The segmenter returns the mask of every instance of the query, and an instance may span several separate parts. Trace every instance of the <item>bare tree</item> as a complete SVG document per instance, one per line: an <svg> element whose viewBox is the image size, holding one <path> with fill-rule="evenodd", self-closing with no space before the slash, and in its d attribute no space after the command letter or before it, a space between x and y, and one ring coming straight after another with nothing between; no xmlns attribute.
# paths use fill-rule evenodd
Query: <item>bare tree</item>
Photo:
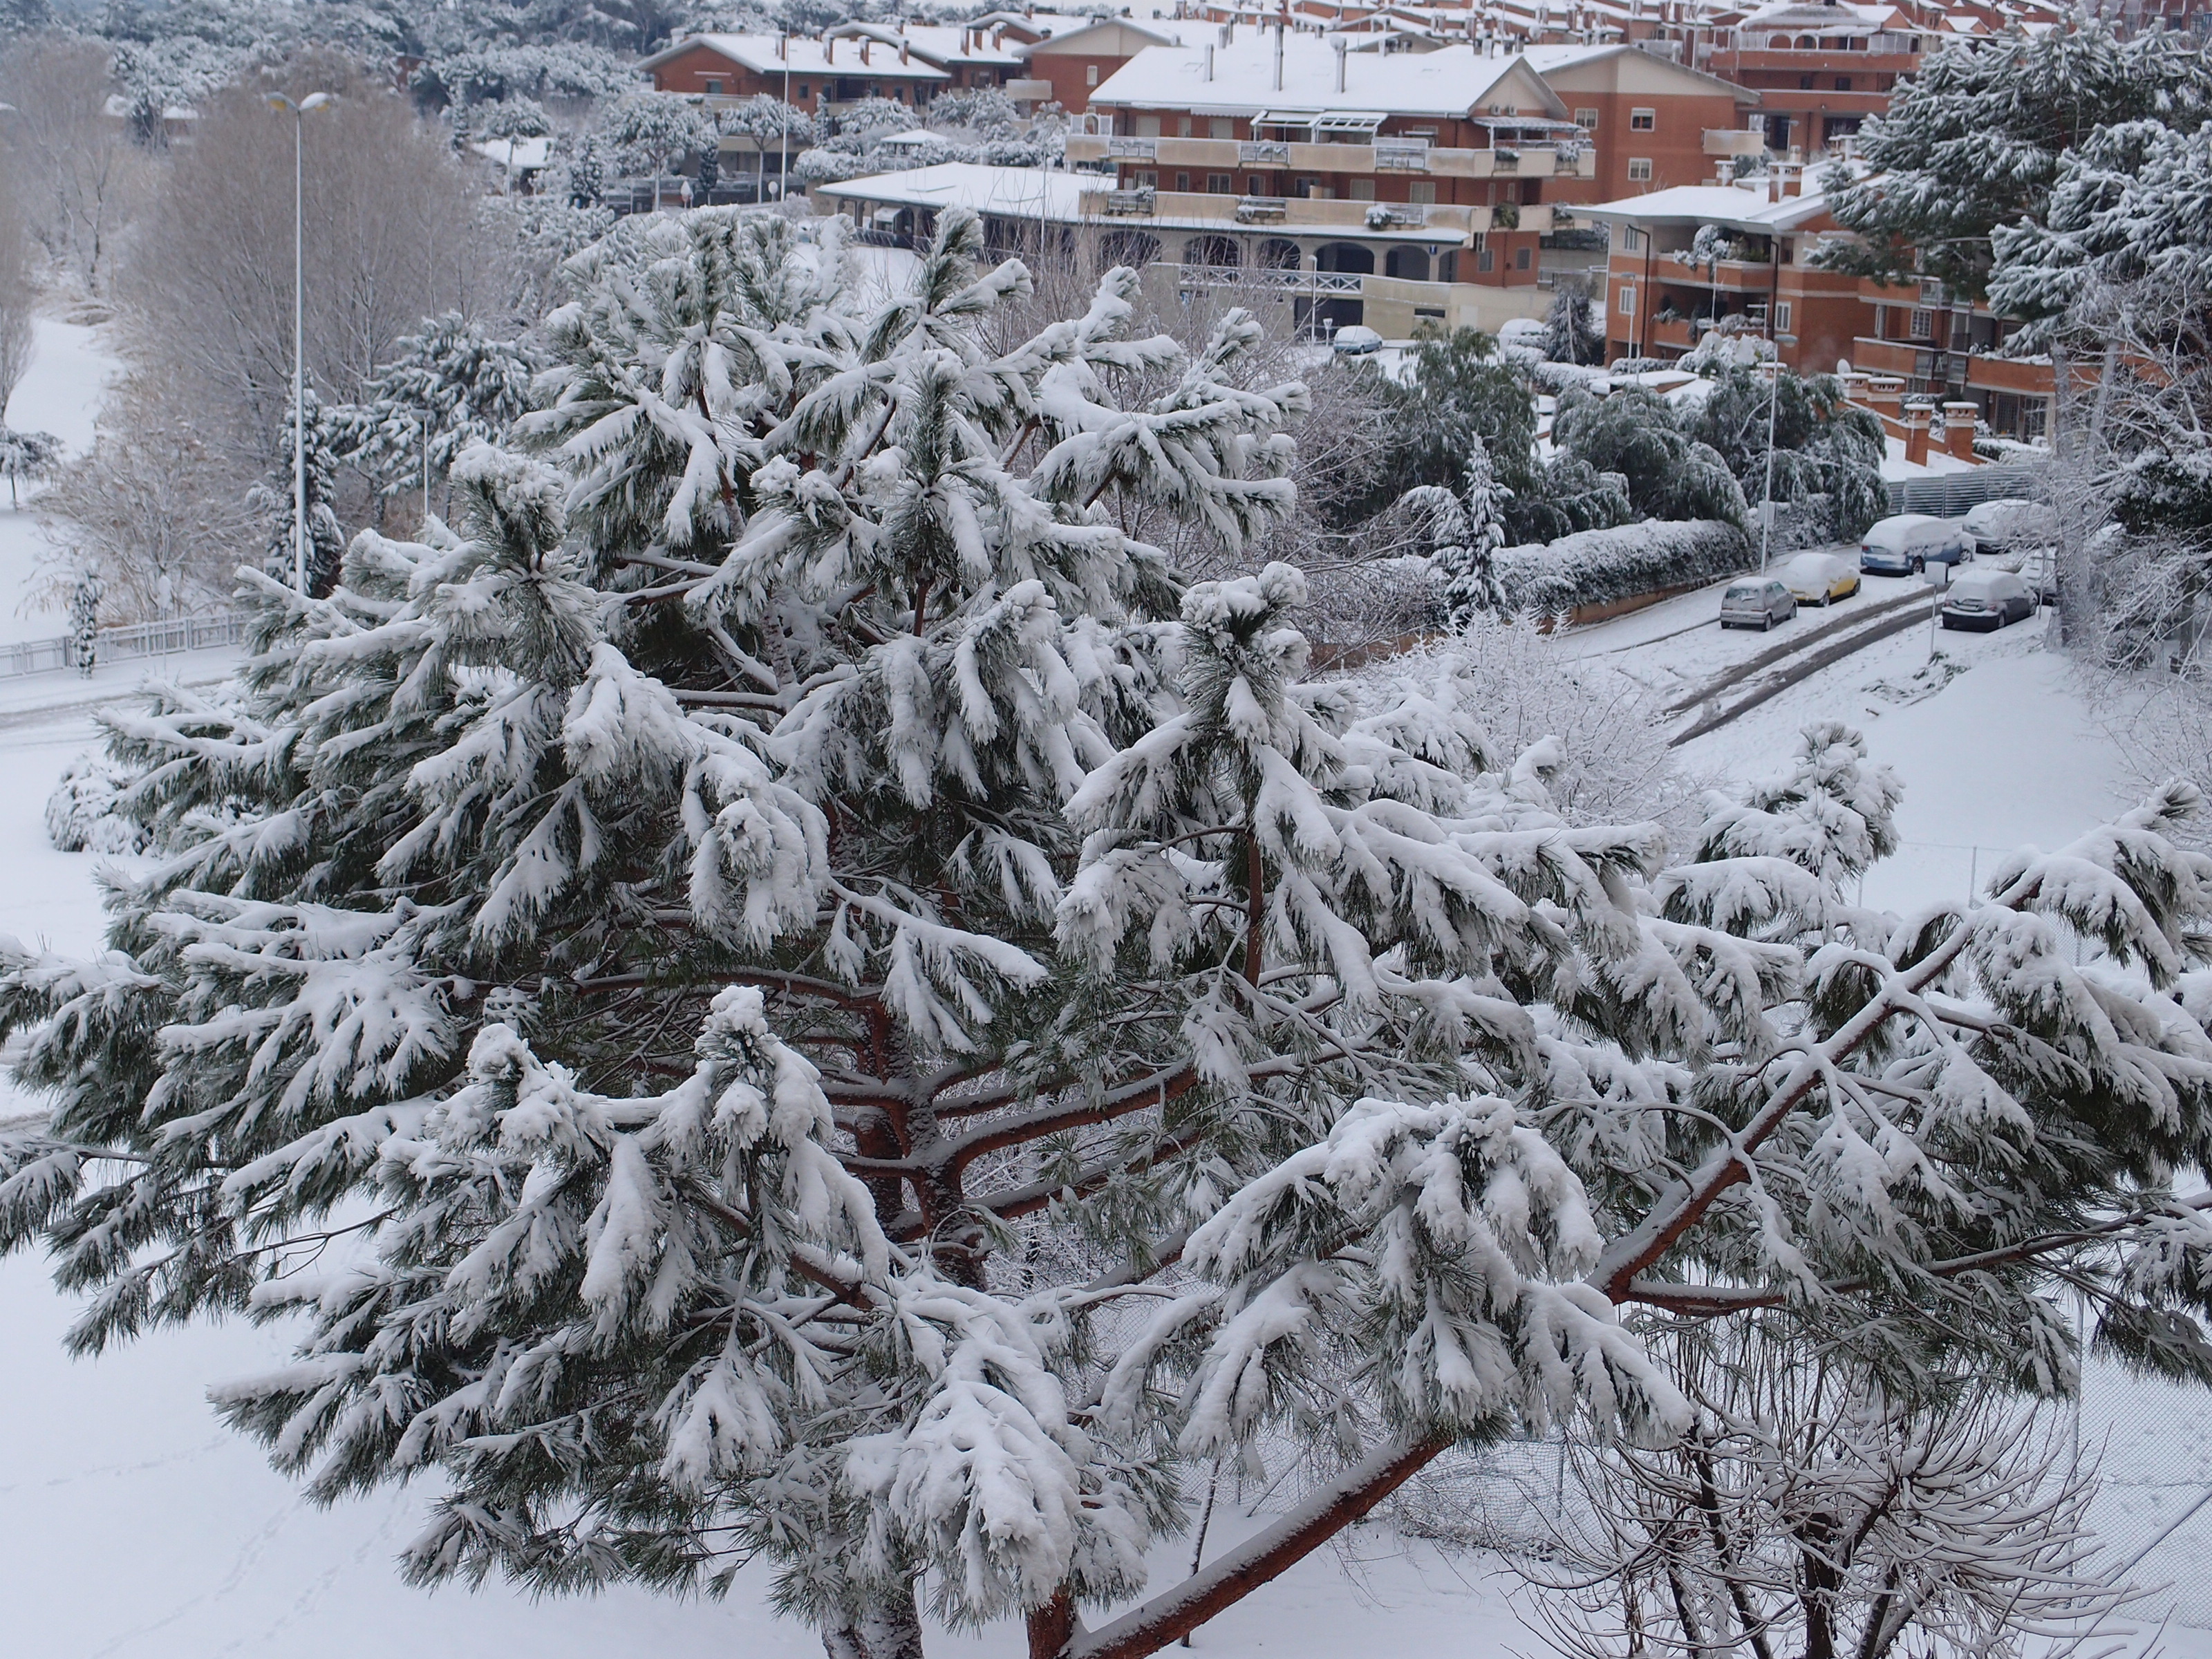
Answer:
<svg viewBox="0 0 2212 1659"><path fill-rule="evenodd" d="M274 447L292 373L294 121L267 108L258 88L239 87L207 101L191 147L179 153L161 202L149 216L120 289L138 322L137 356L174 374L201 406L210 440L241 455L264 455ZM470 308L480 291L497 286L485 274L477 191L448 149L397 94L349 76L341 65L319 59L295 64L285 78L295 94L337 85L336 106L307 117L305 131L305 358L310 379L332 400L351 398L388 356L392 341L429 315Z"/></svg>
<svg viewBox="0 0 2212 1659"><path fill-rule="evenodd" d="M1529 1571L1555 1646L1575 1659L1804 1656L1804 1659L2006 1659L2029 1652L2053 1659L2124 1633L2112 1621L2135 1597L2102 1557L2085 1514L2095 1485L2057 1423L1958 1377L1905 1400L1887 1394L1845 1346L1778 1344L1748 1328L1717 1333L1681 1328L1670 1334L1681 1380L1698 1401L1699 1424L1678 1443L1657 1451L1585 1440L1574 1449L1585 1506L1561 1526L1562 1559Z"/></svg>
<svg viewBox="0 0 2212 1659"><path fill-rule="evenodd" d="M27 38L0 59L0 101L13 107L0 121L0 162L16 184L28 227L60 270L88 295L103 295L109 289L123 233L148 198L156 164L132 143L126 124L106 112L112 88L108 49L95 41L43 35Z"/></svg>
<svg viewBox="0 0 2212 1659"><path fill-rule="evenodd" d="M33 309L35 294L29 279L31 243L16 196L17 180L0 172L0 429L5 429L8 403L30 362L33 353Z"/></svg>
<svg viewBox="0 0 2212 1659"><path fill-rule="evenodd" d="M64 468L36 503L48 519L49 551L25 600L26 610L59 610L68 605L83 569L96 565L106 580L102 619L114 623L142 621L208 608L229 596L237 565L252 559L258 529L244 504L246 481L207 444L192 407L166 375L141 371L111 390L93 451Z"/></svg>

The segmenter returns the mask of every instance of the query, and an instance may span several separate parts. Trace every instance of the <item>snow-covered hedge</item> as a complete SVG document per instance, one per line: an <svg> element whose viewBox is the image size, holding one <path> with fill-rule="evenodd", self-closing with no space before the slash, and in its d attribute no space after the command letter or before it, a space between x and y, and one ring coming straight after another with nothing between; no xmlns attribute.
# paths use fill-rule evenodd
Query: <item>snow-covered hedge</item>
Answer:
<svg viewBox="0 0 2212 1659"><path fill-rule="evenodd" d="M100 755L88 752L70 763L46 803L46 821L50 841L60 851L131 855L144 851L150 839L145 827L117 811L119 793L132 780L127 772Z"/></svg>
<svg viewBox="0 0 2212 1659"><path fill-rule="evenodd" d="M1590 366L1575 364L1551 359L1541 359L1528 366L1526 372L1530 381L1539 392L1556 396L1571 386L1587 386L1601 392L1604 388L1598 383L1610 383L1607 370Z"/></svg>
<svg viewBox="0 0 2212 1659"><path fill-rule="evenodd" d="M1510 607L1537 615L1563 615L1582 606L1601 605L1666 588L1716 578L1745 568L1755 555L1755 544L1734 526L1715 520L1650 520L1574 534L1545 544L1528 544L1504 549L1496 556L1497 567Z"/></svg>

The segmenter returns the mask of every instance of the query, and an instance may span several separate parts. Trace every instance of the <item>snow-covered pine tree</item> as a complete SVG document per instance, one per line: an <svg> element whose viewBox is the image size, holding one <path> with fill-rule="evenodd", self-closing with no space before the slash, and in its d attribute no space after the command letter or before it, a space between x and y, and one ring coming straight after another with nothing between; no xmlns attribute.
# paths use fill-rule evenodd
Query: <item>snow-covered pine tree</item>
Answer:
<svg viewBox="0 0 2212 1659"><path fill-rule="evenodd" d="M61 441L52 434L18 430L0 424L0 476L5 476L9 483L11 507L20 507L20 487L22 483L38 481L52 476L63 454Z"/></svg>
<svg viewBox="0 0 2212 1659"><path fill-rule="evenodd" d="M101 605L106 595L106 585L95 563L87 563L81 570L70 598L70 645L72 659L83 678L90 678L96 666Z"/></svg>
<svg viewBox="0 0 2212 1659"><path fill-rule="evenodd" d="M1579 281L1561 280L1546 320L1545 356L1551 361L1580 365L1601 363L1604 356L1605 339L1602 324L1589 288Z"/></svg>
<svg viewBox="0 0 2212 1659"><path fill-rule="evenodd" d="M1496 479L1486 447L1478 434L1472 438L1462 483L1457 492L1437 486L1420 486L1407 493L1406 502L1429 519L1431 541L1430 569L1440 586L1449 625L1462 630L1480 614L1503 612L1509 603L1495 566L1495 555L1506 544L1503 510L1512 492Z"/></svg>
<svg viewBox="0 0 2212 1659"><path fill-rule="evenodd" d="M246 492L246 507L268 526L262 569L288 585L298 581L300 555L295 535L301 498L297 488L295 460L304 456L306 526L305 573L307 592L326 594L337 579L344 543L333 504L337 488L341 429L335 411L325 407L313 386L304 388L304 417L295 434L293 400L288 396L281 429L276 434L282 453L264 481Z"/></svg>
<svg viewBox="0 0 2212 1659"><path fill-rule="evenodd" d="M1664 875L1653 826L1567 826L1546 800L1553 748L1493 756L1449 661L1359 685L1307 684L1288 568L1189 587L1116 526L1121 495L1169 500L1235 542L1287 505L1278 425L1303 394L1234 386L1252 325L1234 315L1198 357L1125 335L1134 274L1112 272L1087 313L994 352L983 331L1025 273L977 270L978 225L948 212L912 293L866 316L848 310L839 250L770 218L711 211L629 227L580 260L527 438L560 471L482 447L457 466L457 523L410 545L362 536L325 600L264 580L256 653L234 707L179 694L113 726L165 861L118 895L110 953L88 964L11 951L0 1014L52 1120L0 1144L0 1249L44 1240L88 1305L81 1346L223 1307L305 1319L298 1364L224 1389L225 1408L326 1498L436 1468L450 1491L407 1559L416 1577L722 1588L755 1555L838 1656L918 1652L917 1597L954 1620L1024 1617L1037 1659L1128 1659L1159 1650L1323 1543L1448 1446L1575 1410L1653 1440L1687 1422L1683 1401L1613 1310L1863 1304L1900 1364L1935 1343L2021 1387L2063 1388L2071 1360L2050 1264L2099 1299L2106 1339L2186 1368L2212 1231L2174 1183L2212 1139L2212 1000L2191 976L2212 912L2212 867L2165 837L2188 792L2000 876L1989 904L1896 922L1843 908L1842 881L1884 846L1894 793L1844 733L1818 733L1792 779L1715 811L1702 861ZM1095 1632L1077 1609L1136 1589L1144 1544L1176 1522L1173 1476L1267 1432L1300 1448L1308 1493L1266 1531ZM1115 379L1180 370L1159 399L1120 409ZM2098 940L2114 968L2075 966L2062 923Z"/></svg>
<svg viewBox="0 0 2212 1659"><path fill-rule="evenodd" d="M331 410L329 444L337 459L368 474L387 497L422 487L426 459L432 477L444 477L460 452L477 443L498 441L528 407L530 383L537 368L520 340L497 340L460 312L424 319L416 333L397 339L392 361L381 367L360 402Z"/></svg>

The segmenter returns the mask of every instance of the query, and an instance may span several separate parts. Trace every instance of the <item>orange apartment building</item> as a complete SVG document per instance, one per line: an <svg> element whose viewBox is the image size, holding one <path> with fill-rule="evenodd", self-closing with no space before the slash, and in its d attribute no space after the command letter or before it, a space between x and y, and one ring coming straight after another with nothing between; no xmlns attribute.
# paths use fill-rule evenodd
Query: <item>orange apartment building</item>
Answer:
<svg viewBox="0 0 2212 1659"><path fill-rule="evenodd" d="M1754 126L1761 95L1626 44L1604 46L1535 45L1521 54L1566 106L1596 155L1590 200L1606 200L1707 181L1729 156L1764 148Z"/></svg>
<svg viewBox="0 0 2212 1659"><path fill-rule="evenodd" d="M1070 137L1070 163L1111 166L1114 175L1099 202L1103 214L1195 270L1302 271L1413 284L1379 323L1365 314L1380 289L1341 300L1316 294L1313 318L1410 331L1416 319L1462 320L1473 296L1452 303L1446 289L1534 289L1540 237L1561 221L1555 210L1562 200L1589 199L1595 157L1565 104L1522 58L1481 55L1464 46L1419 53L1352 50L1348 41L1277 27L1238 30L1231 24L1198 46L1153 47L1139 55L1091 94L1092 132ZM1490 321L1536 309L1533 293Z"/></svg>
<svg viewBox="0 0 2212 1659"><path fill-rule="evenodd" d="M1784 167L1758 185L1680 187L1583 209L1582 217L1612 228L1605 307L1608 357L1675 358L1688 351L1711 327L1724 324L1773 341L1779 362L1800 374L1850 371L1855 389L1905 436L1907 399L1954 407L1972 403L1979 419L2001 434L2031 440L2045 431L2056 384L2050 363L1994 356L2009 326L1984 311L1947 306L1935 284L1888 288L1820 268L1813 262L1824 238L1840 234L1819 191L1800 192L1801 171ZM1727 236L1717 260L1690 262L1698 231L1709 225Z"/></svg>
<svg viewBox="0 0 2212 1659"><path fill-rule="evenodd" d="M1168 25L1123 18L1085 21L1081 27L1057 32L1023 48L1023 75L1033 101L1056 101L1071 115L1087 112L1093 94L1139 52L1152 46L1179 45L1183 32Z"/></svg>
<svg viewBox="0 0 2212 1659"><path fill-rule="evenodd" d="M919 108L952 82L948 73L905 46L893 46L872 38L853 38L706 33L687 37L640 61L638 68L650 76L654 90L732 100L765 94L817 113L833 113L869 97L889 98Z"/></svg>
<svg viewBox="0 0 2212 1659"><path fill-rule="evenodd" d="M1767 150L1809 155L1855 133L1868 118L1883 112L1900 76L1909 76L1941 42L1896 5L1848 3L1848 0L1781 0L1742 15L1740 21L1692 45L1695 66L1759 94Z"/></svg>

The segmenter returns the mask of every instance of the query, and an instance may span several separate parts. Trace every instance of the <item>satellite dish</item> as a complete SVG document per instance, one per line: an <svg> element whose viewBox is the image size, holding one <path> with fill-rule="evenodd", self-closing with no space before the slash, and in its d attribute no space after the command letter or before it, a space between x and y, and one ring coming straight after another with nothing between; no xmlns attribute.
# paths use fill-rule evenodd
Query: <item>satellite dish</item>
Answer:
<svg viewBox="0 0 2212 1659"><path fill-rule="evenodd" d="M1835 372L1839 376L1846 375L1852 373L1851 364L1847 357L1838 357Z"/></svg>

